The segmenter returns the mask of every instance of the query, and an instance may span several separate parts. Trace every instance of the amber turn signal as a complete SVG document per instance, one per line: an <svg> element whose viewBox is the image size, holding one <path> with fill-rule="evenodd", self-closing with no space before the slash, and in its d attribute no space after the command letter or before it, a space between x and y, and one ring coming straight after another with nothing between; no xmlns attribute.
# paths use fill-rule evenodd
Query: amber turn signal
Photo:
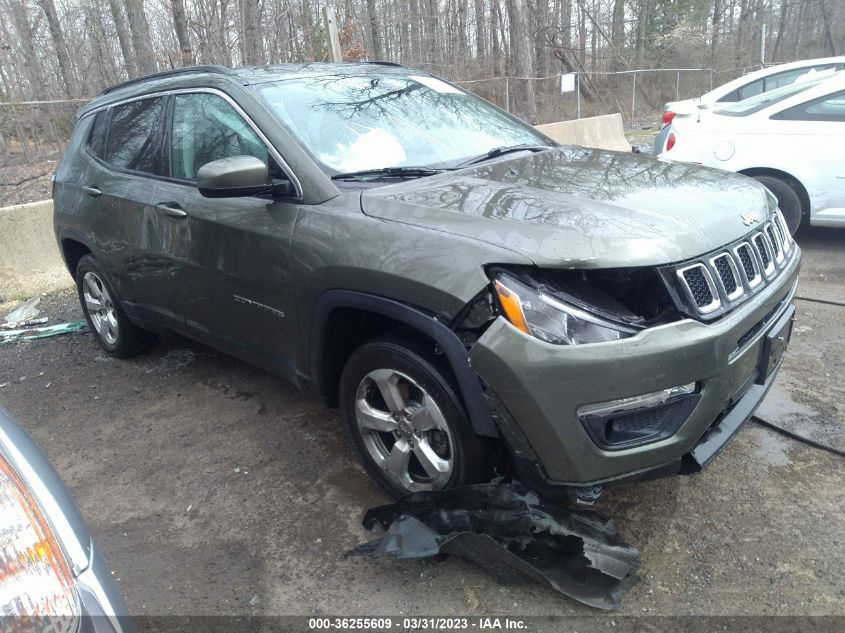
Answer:
<svg viewBox="0 0 845 633"><path fill-rule="evenodd" d="M501 306L507 319L518 329L526 334L531 335L530 331L523 312L519 295L504 286L500 281L496 280L494 286Z"/></svg>

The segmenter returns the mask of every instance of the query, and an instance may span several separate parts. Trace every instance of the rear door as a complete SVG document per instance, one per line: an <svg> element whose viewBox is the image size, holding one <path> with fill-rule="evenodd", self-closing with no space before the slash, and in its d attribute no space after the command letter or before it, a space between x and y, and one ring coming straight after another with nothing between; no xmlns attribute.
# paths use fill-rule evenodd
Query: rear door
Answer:
<svg viewBox="0 0 845 633"><path fill-rule="evenodd" d="M176 270L184 301L183 305L190 334L213 345L276 370L288 370L295 349L292 281L290 277L290 243L299 207L298 200L253 196L209 199L202 196L196 186L197 171L206 163L230 156L251 155L265 161L275 179L286 179L278 154L270 147L258 129L232 100L218 92L187 92L172 95L168 146L169 180L158 184L155 196L157 206L170 210L183 238L170 243L171 268Z"/></svg>
<svg viewBox="0 0 845 633"><path fill-rule="evenodd" d="M83 188L83 203L86 207L86 216L99 247L99 256L111 274L121 300L128 312L136 317L174 327L180 327L184 320L179 308L180 300L172 296L173 273L164 255L172 228L155 207L154 198L158 180L163 175L164 133L166 97L138 99L116 105L97 114L89 147L90 164ZM105 135L97 131L107 127Z"/></svg>

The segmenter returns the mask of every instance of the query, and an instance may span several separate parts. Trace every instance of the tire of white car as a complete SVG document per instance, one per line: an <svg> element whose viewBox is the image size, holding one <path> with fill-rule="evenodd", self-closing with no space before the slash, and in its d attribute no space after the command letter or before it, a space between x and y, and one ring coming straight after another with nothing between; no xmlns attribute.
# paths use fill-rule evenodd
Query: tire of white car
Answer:
<svg viewBox="0 0 845 633"><path fill-rule="evenodd" d="M801 223L804 215L801 200L797 191L785 180L771 176L758 175L753 177L759 182L767 188L777 198L780 209L786 221L790 233L794 235Z"/></svg>

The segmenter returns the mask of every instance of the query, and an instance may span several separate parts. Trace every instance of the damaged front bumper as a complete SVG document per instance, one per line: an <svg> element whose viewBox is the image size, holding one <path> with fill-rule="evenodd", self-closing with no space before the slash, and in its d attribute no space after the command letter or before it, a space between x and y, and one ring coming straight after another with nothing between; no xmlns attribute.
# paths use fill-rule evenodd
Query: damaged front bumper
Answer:
<svg viewBox="0 0 845 633"><path fill-rule="evenodd" d="M551 345L522 334L500 316L471 349L471 365L485 383L487 397L499 427L511 448L520 478L538 491L570 486L583 487L636 478L643 479L677 473L694 473L708 464L750 418L774 382L779 367L778 358L764 358L773 337L784 330L784 321L790 319L801 258L796 255L766 292L718 320L708 324L689 319L646 330L631 338L605 343L571 346ZM653 441L607 446L596 434L584 413L594 404L629 400L691 385L695 386L682 407L675 407L679 418L667 426L672 432L655 436Z"/></svg>
<svg viewBox="0 0 845 633"><path fill-rule="evenodd" d="M636 574L640 561L639 551L621 541L614 522L592 513L577 512L543 500L517 483L494 482L434 492L418 492L407 495L395 503L368 510L363 521L364 528L371 529L378 524L387 532L384 536L355 548L347 554L355 556L391 557L405 560L431 557L441 553L452 554L471 560L490 573L500 582L511 583L531 579L595 608L616 609L622 606L623 595L638 579Z"/></svg>

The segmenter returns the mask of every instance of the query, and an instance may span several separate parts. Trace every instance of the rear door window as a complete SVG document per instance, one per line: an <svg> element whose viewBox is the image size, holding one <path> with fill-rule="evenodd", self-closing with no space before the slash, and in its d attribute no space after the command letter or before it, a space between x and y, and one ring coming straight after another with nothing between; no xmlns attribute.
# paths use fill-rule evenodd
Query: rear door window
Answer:
<svg viewBox="0 0 845 633"><path fill-rule="evenodd" d="M223 97L207 93L177 94L174 101L170 151L171 177L183 180L196 180L198 169L207 163L223 158L247 155L256 157L268 164L267 147L240 114Z"/></svg>
<svg viewBox="0 0 845 633"><path fill-rule="evenodd" d="M800 68L775 74L765 78L765 90L768 91L794 83L797 78L810 72L810 69L804 68Z"/></svg>
<svg viewBox="0 0 845 633"><path fill-rule="evenodd" d="M760 79L752 82L738 89L739 100L743 100L753 96L755 96L764 92L764 79Z"/></svg>
<svg viewBox="0 0 845 633"><path fill-rule="evenodd" d="M134 101L114 107L104 160L115 168L158 175L163 174L162 159L162 145L165 104L163 97Z"/></svg>
<svg viewBox="0 0 845 633"><path fill-rule="evenodd" d="M810 73L843 69L845 64L836 64L829 63L808 67L803 67L773 74L762 79L754 81L731 92L718 99L719 102L735 102L782 87L793 84L798 78Z"/></svg>

